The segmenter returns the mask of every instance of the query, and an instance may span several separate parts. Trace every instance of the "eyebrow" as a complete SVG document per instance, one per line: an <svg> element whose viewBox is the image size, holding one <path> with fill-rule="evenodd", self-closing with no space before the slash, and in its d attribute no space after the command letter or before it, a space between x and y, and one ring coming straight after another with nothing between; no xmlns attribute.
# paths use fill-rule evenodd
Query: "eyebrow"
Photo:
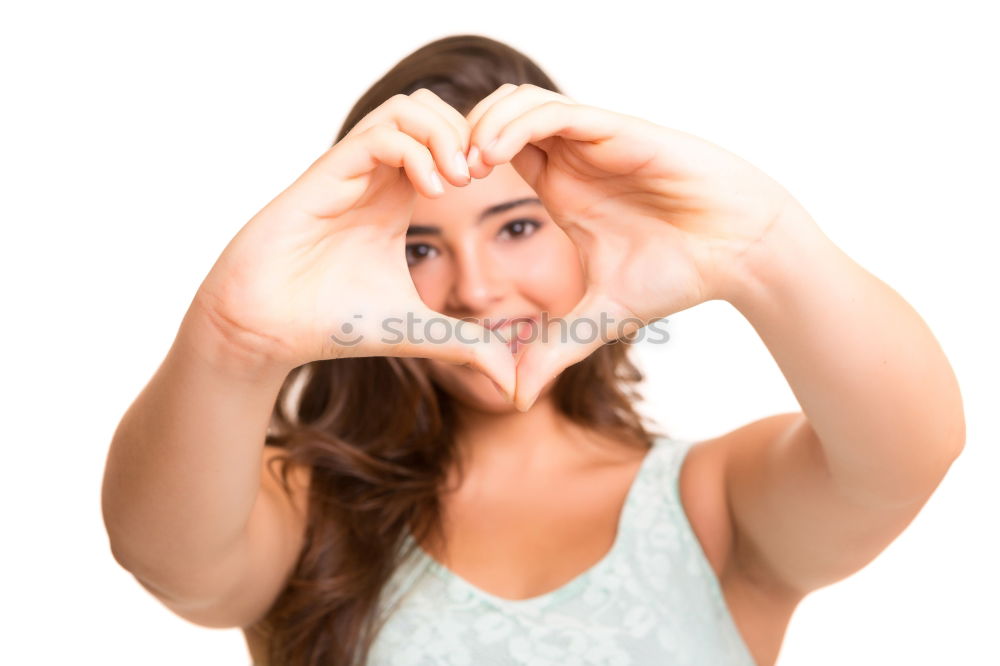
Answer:
<svg viewBox="0 0 1000 666"><path fill-rule="evenodd" d="M541 204L540 198L534 197L528 197L513 200L494 205L484 210L479 216L477 224L481 223L488 217L502 213L519 206L530 204ZM411 224L406 231L406 236L423 234L432 235L441 235L441 228L435 225L421 224Z"/></svg>

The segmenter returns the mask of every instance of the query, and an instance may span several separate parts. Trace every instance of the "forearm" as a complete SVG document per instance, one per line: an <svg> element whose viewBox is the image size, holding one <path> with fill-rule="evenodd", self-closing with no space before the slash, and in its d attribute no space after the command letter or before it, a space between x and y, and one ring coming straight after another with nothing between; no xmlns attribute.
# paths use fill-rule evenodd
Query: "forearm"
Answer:
<svg viewBox="0 0 1000 666"><path fill-rule="evenodd" d="M190 309L164 361L121 420L109 449L102 491L102 509L113 553L120 563L136 575L166 588L182 590L186 580L194 580L193 572L208 570L237 541L250 515L259 487L264 441L274 402L287 370L253 365L237 355L227 340L214 334L211 326L195 308Z"/></svg>
<svg viewBox="0 0 1000 666"><path fill-rule="evenodd" d="M868 502L895 503L923 500L933 490L962 447L965 439L963 406L956 377L942 349L924 321L898 293L860 266L830 241L798 205L766 250L753 262L729 302L749 320L777 362L821 445L832 476L847 490Z"/></svg>

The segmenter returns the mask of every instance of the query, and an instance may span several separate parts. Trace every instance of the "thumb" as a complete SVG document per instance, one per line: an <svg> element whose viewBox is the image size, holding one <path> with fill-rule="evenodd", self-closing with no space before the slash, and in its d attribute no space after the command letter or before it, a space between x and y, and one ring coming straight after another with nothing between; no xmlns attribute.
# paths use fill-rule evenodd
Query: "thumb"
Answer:
<svg viewBox="0 0 1000 666"><path fill-rule="evenodd" d="M551 320L543 327L540 339L527 345L517 361L516 372L517 378L514 405L522 412L529 410L547 384L567 367L584 359L601 346L630 333L642 325L638 319L630 316L627 310L594 293L588 293L567 316Z"/></svg>
<svg viewBox="0 0 1000 666"><path fill-rule="evenodd" d="M508 401L514 398L516 383L516 366L514 357L506 341L494 332L474 322L449 317L428 309L413 310L414 321L419 323L394 352L395 355L421 357L459 365L468 366L482 373L492 380Z"/></svg>
<svg viewBox="0 0 1000 666"><path fill-rule="evenodd" d="M544 170L548 161L548 155L544 150L533 144L527 143L510 161L511 165L528 185L537 191L537 186L540 175Z"/></svg>

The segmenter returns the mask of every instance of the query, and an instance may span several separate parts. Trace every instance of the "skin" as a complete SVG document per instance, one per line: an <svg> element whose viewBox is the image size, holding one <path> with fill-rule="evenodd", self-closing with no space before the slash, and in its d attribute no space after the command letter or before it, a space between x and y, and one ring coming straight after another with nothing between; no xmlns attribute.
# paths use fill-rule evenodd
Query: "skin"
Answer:
<svg viewBox="0 0 1000 666"><path fill-rule="evenodd" d="M846 577L872 560L912 521L965 445L964 412L956 377L930 329L909 304L835 245L790 193L750 163L698 137L588 105L533 86L504 84L464 116L425 89L386 101L247 223L225 250L195 296L167 358L121 422L109 455L103 501L116 558L146 586L182 615L210 626L248 626L263 613L283 587L301 544L306 479L289 500L261 472L261 444L278 388L290 369L308 361L353 356L390 355L420 357L459 405L458 447L496 498L521 498L526 487L550 491L604 446L560 419L549 400L553 378L602 343L565 340L553 334L512 351L479 325L497 317L538 314L645 324L710 300L726 300L750 321L787 379L803 410L763 418L692 447L680 478L682 501L735 615L760 664L772 662L791 609L809 592ZM408 338L391 344L377 337L376 322L412 312L424 317L445 316L466 335L440 344ZM485 208L534 194L541 200L475 223ZM348 322L367 335L355 346L330 341ZM528 236L508 223L525 217L541 224ZM536 506L558 507L560 497L546 497L523 514L536 519ZM606 490L631 478L623 472L597 484ZM441 233L405 233L413 226L436 226ZM432 175L439 173L445 187L435 191ZM581 482L581 500L595 486ZM593 542L594 556L608 544Z"/></svg>
<svg viewBox="0 0 1000 666"><path fill-rule="evenodd" d="M530 85L503 84L468 113L471 175L480 178L509 163L538 195L549 214L579 250L586 278L585 294L565 318L629 317L644 324L709 300L726 300L748 319L774 357L802 407L802 412L765 418L694 448L692 460L707 460L705 478L713 478L722 501L710 522L723 528L721 561L776 595L793 600L858 570L885 548L918 513L965 444L963 403L955 374L928 326L902 297L840 250L786 189L747 161L703 139L637 118L577 103L568 97ZM516 409L530 412L552 377L599 346L550 337L526 347L517 360ZM531 446L509 441L507 447Z"/></svg>
<svg viewBox="0 0 1000 666"><path fill-rule="evenodd" d="M457 319L467 318L487 323L546 313L553 317L566 316L585 294L585 276L577 248L537 199L537 195L509 163L495 167L488 176L461 187L447 185L445 194L436 198L418 196L407 236L406 255L412 279L423 302L432 310ZM581 457L581 433L556 411L549 395L556 378L550 379L531 409L523 413L503 397L484 374L474 369L429 359L432 377L455 399L461 423L457 444L467 459L479 462L478 467L501 467L497 475L516 468L523 474L537 469L552 470L572 457ZM497 330L507 339L515 337L512 327L521 327L526 341L511 352L517 360L531 343L531 324L522 320ZM480 215L492 206L525 199L530 201L488 216L480 222Z"/></svg>

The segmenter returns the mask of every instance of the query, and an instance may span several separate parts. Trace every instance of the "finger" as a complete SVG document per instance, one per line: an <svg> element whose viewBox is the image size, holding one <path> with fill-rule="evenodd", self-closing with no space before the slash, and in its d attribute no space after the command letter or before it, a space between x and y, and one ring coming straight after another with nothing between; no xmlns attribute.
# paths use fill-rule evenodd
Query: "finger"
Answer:
<svg viewBox="0 0 1000 666"><path fill-rule="evenodd" d="M552 320L540 334L525 347L518 360L517 367L517 380L514 404L521 411L527 411L547 384L567 367L584 359L601 346L636 331L643 324L639 319L631 315L623 308L591 291L584 298L567 316Z"/></svg>
<svg viewBox="0 0 1000 666"><path fill-rule="evenodd" d="M455 129L456 133L461 139L461 149L464 155L469 149L470 125L464 116L454 107L432 91L426 88L421 88L410 94L410 98L435 110Z"/></svg>
<svg viewBox="0 0 1000 666"><path fill-rule="evenodd" d="M489 145L500 132L511 120L535 107L550 101L561 101L572 105L573 101L561 94L530 84L523 84L491 100L489 104L482 106L478 114L474 116L470 113L470 124L471 128L470 145L477 150L470 149L470 168L474 176L478 178L485 177L498 162L488 162L482 159L484 147Z"/></svg>
<svg viewBox="0 0 1000 666"><path fill-rule="evenodd" d="M486 112L490 108L498 101L513 93L519 89L518 85L511 83L504 83L491 93L478 102L465 116L467 123L470 127L475 127L479 120Z"/></svg>
<svg viewBox="0 0 1000 666"><path fill-rule="evenodd" d="M360 134L377 125L390 124L429 147L440 172L448 181L457 186L463 186L471 180L465 158L468 141L468 129L463 130L456 122L455 116L462 117L455 110L427 89L421 89L409 95L396 94L363 118L347 135ZM440 104L434 104L436 98Z"/></svg>
<svg viewBox="0 0 1000 666"><path fill-rule="evenodd" d="M460 177L452 182L460 187L472 181L466 157L469 145L470 129L466 120L456 109L433 92L426 88L421 88L410 94L410 98L417 103L425 105L436 113L452 127L459 140L458 150L450 158L453 166Z"/></svg>
<svg viewBox="0 0 1000 666"><path fill-rule="evenodd" d="M539 176L545 172L548 161L548 154L543 150L531 144L525 144L522 150L513 156L509 162L525 182L533 189L537 190L538 180Z"/></svg>
<svg viewBox="0 0 1000 666"><path fill-rule="evenodd" d="M373 125L364 131L351 136L345 136L316 160L288 189L294 192L294 199L298 208L315 219L334 219L358 204L370 187L370 182L351 183L357 179L369 174L383 166L402 168L412 186L426 198L440 197L445 192L434 159L427 147L412 137L388 125Z"/></svg>
<svg viewBox="0 0 1000 666"><path fill-rule="evenodd" d="M427 358L458 365L467 366L483 373L495 383L508 401L513 399L516 386L516 364L507 342L501 337L479 324L446 316L429 309L417 307L408 312L404 339L393 346L392 355Z"/></svg>
<svg viewBox="0 0 1000 666"><path fill-rule="evenodd" d="M595 107L573 103L569 104L561 101L548 101L530 108L510 119L508 123L498 130L496 135L475 135L475 129L472 141L491 141L481 152L481 159L487 164L498 164L508 162L528 144L537 144L551 137L598 144L616 136L624 122L624 116Z"/></svg>
<svg viewBox="0 0 1000 666"><path fill-rule="evenodd" d="M343 139L316 160L293 185L298 204L305 212L319 219L336 217L355 204L362 193L354 197L343 196L343 183L368 174L382 166L402 168L414 188L426 197L433 198L441 195L440 178L434 159L426 145L393 127L384 124L372 126L360 133Z"/></svg>
<svg viewBox="0 0 1000 666"><path fill-rule="evenodd" d="M513 94L519 90L520 86L510 83L504 83L492 93L479 101L465 117L470 128L474 128L485 114L499 101ZM480 147L473 143L470 134L470 144L467 159L473 178L485 178L492 170L492 166L484 165L479 159Z"/></svg>

